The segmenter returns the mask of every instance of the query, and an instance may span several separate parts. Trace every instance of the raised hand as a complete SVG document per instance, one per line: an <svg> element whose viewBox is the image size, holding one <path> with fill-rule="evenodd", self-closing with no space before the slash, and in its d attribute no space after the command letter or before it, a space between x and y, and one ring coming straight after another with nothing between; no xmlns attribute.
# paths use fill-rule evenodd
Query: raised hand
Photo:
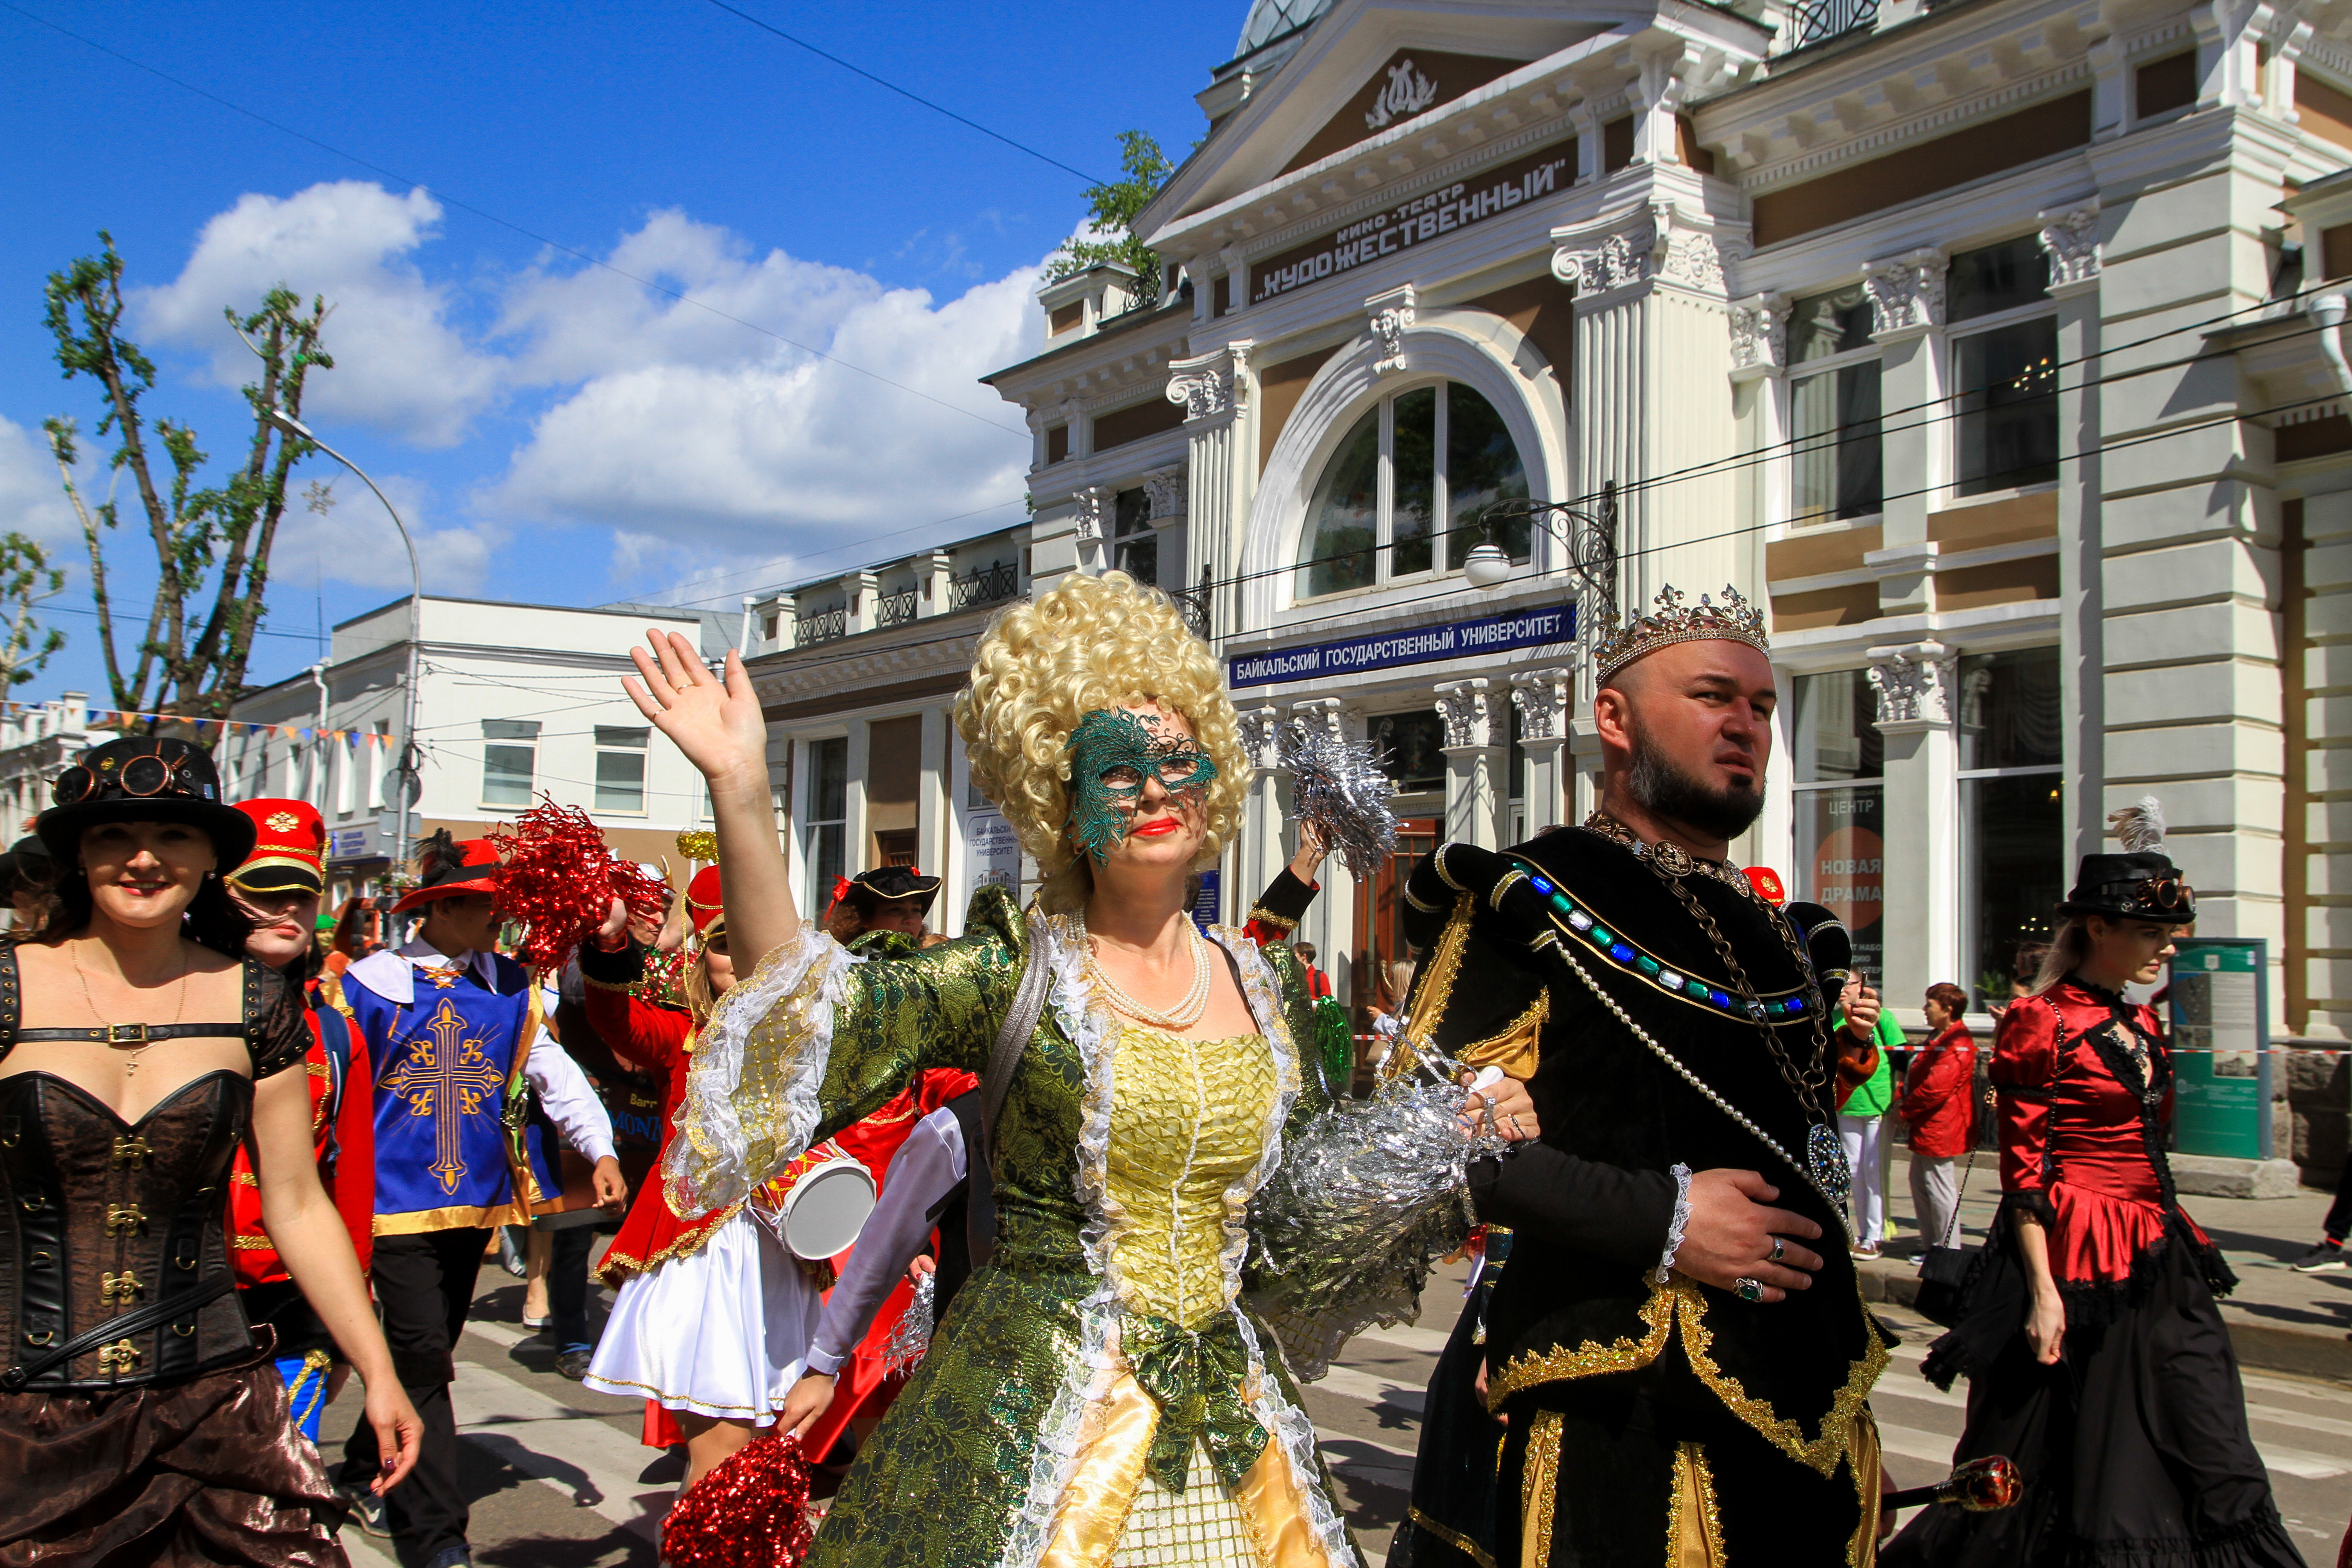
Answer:
<svg viewBox="0 0 2352 1568"><path fill-rule="evenodd" d="M680 634L654 630L648 632L648 647L630 650L638 676L622 678L623 688L643 715L670 739L714 787L756 775L765 790L767 731L759 702L738 656L731 648L726 657L723 681L714 679L703 665L694 646Z"/></svg>

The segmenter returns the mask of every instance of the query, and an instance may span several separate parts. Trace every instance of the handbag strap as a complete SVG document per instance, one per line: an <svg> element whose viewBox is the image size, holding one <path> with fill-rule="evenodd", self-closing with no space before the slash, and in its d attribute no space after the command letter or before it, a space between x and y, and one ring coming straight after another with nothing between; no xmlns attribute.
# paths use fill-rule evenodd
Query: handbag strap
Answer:
<svg viewBox="0 0 2352 1568"><path fill-rule="evenodd" d="M19 1363L0 1373L0 1393L15 1394L52 1368L91 1351L110 1341L145 1331L173 1319L188 1316L235 1288L236 1275L225 1269L194 1288L108 1320L31 1361Z"/></svg>

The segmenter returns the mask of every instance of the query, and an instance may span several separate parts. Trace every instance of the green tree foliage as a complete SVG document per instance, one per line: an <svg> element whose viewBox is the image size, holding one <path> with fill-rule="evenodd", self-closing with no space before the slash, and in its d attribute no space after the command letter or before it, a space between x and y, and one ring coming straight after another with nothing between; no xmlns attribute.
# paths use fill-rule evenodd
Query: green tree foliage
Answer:
<svg viewBox="0 0 2352 1568"><path fill-rule="evenodd" d="M1136 219L1175 168L1150 135L1139 130L1121 132L1121 166L1127 177L1112 184L1091 186L1087 192L1091 216L1086 234L1067 240L1049 266L1048 279L1059 280L1107 261L1123 264L1136 272L1139 303L1148 306L1157 301L1160 287L1159 258L1134 227Z"/></svg>
<svg viewBox="0 0 2352 1568"><path fill-rule="evenodd" d="M0 693L31 681L65 643L64 631L51 626L44 633L36 615L38 605L63 592L66 573L51 565L44 546L22 533L12 531L0 535Z"/></svg>
<svg viewBox="0 0 2352 1568"><path fill-rule="evenodd" d="M199 483L208 459L191 426L165 418L150 423L141 403L155 384L155 366L121 331L123 262L110 235L101 231L102 255L79 258L47 280L46 317L66 379L88 377L99 384L103 409L95 434L117 441L107 461L118 479L128 475L157 565L156 589L129 661L119 654L106 547L121 519L113 496L91 509L74 480L79 429L70 416L43 421L51 449L79 520L90 559L92 588L111 700L119 709L194 719L223 719L243 685L253 643L264 613L269 555L287 501L289 475L311 446L279 431L266 416L274 405L299 418L308 373L334 364L320 342L329 306L315 297L309 306L283 285L267 291L257 311L223 313L259 362L259 378L242 388L255 421L243 460L219 486ZM159 484L158 446L169 478Z"/></svg>

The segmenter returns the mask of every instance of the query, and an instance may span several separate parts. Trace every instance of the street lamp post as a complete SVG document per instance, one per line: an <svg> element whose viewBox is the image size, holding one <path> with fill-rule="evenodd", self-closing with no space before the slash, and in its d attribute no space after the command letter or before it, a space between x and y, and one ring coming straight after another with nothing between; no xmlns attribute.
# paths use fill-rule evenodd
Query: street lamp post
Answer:
<svg viewBox="0 0 2352 1568"><path fill-rule="evenodd" d="M419 648L421 635L421 571L413 538L394 505L368 474L352 459L322 441L295 416L274 405L266 410L266 418L283 433L315 447L362 479L385 508L404 542L413 582L409 603L408 652L397 788L396 838L387 857L395 867L406 858L412 790L417 782L415 731Z"/></svg>
<svg viewBox="0 0 2352 1568"><path fill-rule="evenodd" d="M1498 522L1522 517L1538 526L1570 551L1569 564L1590 590L1614 608L1618 559L1616 542L1617 498L1615 482L1605 482L1597 510L1589 512L1566 503L1521 499L1504 500L1491 504L1480 512L1476 521L1486 536L1465 557L1464 574L1470 585L1482 590L1498 586L1510 577L1514 569L1508 553L1495 542L1494 531ZM1573 534L1555 525L1555 521L1574 527Z"/></svg>

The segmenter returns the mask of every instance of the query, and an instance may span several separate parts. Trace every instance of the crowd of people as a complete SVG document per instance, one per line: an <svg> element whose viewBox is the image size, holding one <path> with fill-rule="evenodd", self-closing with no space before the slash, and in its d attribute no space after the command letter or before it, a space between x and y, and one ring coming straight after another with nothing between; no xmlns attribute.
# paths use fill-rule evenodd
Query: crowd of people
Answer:
<svg viewBox="0 0 2352 1568"><path fill-rule="evenodd" d="M646 1442L686 1456L662 1549L672 1563L1358 1565L1297 1389L1475 1220L1478 1272L1432 1383L1395 1566L1668 1563L2293 1564L2214 1301L2233 1281L2177 1200L2163 1151L2171 1059L2155 1012L2137 1002L2196 909L2148 815L2118 814L2123 853L2084 858L2050 945L1980 1046L1960 986L1930 986L1915 1041L1855 965L1844 928L1728 854L1760 809L1776 701L1760 614L1667 592L1593 645L1601 809L1507 850L1444 844L1402 889L1409 946L1367 994L1370 1059L1297 925L1316 893L1328 824L1301 820L1298 853L1234 929L1193 921L1197 880L1239 828L1251 773L1216 661L1167 598L1115 574L1076 579L995 618L955 710L977 787L1007 816L1041 877L1029 904L984 886L951 942L928 929L940 879L892 866L839 881L807 921L774 830L761 710L733 655L716 676L674 635L638 649L628 695L706 779L717 831L667 915L600 892L569 961L533 974L512 955L498 844L429 837L397 901L322 918L324 826L301 801L225 802L208 754L169 737L110 741L66 769L31 837L0 860L17 921L0 959L0 1563L339 1563L343 1527L385 1535L404 1568L471 1563L452 1360L487 1259L510 1258L563 1375L644 1405ZM1927 1374L1971 1384L1956 1462L2005 1460L1994 1494L1940 1495L1897 1536L1868 1397L1892 1348L1854 1280L1890 1244L1884 1173L1905 1142L1922 1261L1960 1249L1959 1194L1980 1147L1998 1163L2000 1211L1950 1296ZM319 1416L355 1371L365 1409L331 1467ZM600 1336L587 1312L590 1265L617 1293Z"/></svg>

